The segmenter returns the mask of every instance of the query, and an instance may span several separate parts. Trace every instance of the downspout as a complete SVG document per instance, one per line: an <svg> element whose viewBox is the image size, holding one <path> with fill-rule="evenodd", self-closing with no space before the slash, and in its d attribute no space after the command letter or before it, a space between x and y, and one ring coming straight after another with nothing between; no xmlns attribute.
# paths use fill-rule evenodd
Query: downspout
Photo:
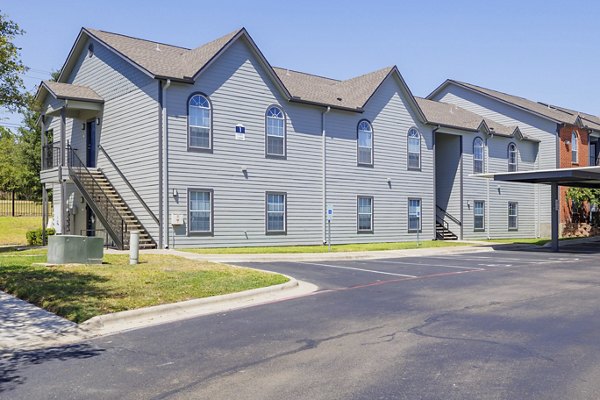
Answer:
<svg viewBox="0 0 600 400"><path fill-rule="evenodd" d="M437 217L437 192L436 188L437 184L436 148L436 132L440 129L440 125L436 125L438 126L432 129L432 141L433 163L433 236L432 241L437 239L436 229Z"/></svg>
<svg viewBox="0 0 600 400"><path fill-rule="evenodd" d="M490 231L491 223L491 219L490 221L491 216L490 211L491 207L490 200L490 179L486 179L486 194L487 194L485 211L486 217L486 221L484 225L488 241L491 238ZM490 133L490 137L486 139L486 145L484 161L485 169L487 173L489 161L489 146L488 141L493 138L493 133Z"/></svg>
<svg viewBox="0 0 600 400"><path fill-rule="evenodd" d="M326 174L327 170L326 165L326 139L325 118L325 114L329 113L332 107L328 106L325 111L321 112L322 143L322 208L322 241L324 245L327 241L327 215L326 217L327 209L327 189Z"/></svg>
<svg viewBox="0 0 600 400"><path fill-rule="evenodd" d="M169 248L169 196L168 173L168 124L167 101L167 90L171 84L171 80L167 79L165 83L162 87L162 130L161 134L162 142L162 178L161 176L162 189L163 213L161 217L162 224L162 233L161 231L163 248Z"/></svg>

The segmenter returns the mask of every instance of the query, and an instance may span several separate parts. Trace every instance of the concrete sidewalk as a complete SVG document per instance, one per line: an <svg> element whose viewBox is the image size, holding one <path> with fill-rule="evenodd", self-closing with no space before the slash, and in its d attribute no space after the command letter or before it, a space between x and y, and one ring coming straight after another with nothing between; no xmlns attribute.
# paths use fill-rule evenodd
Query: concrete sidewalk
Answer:
<svg viewBox="0 0 600 400"><path fill-rule="evenodd" d="M34 346L44 345L44 343L53 343L76 340L79 336L79 330L76 324L27 302L0 291L0 351L10 349L22 349Z"/></svg>

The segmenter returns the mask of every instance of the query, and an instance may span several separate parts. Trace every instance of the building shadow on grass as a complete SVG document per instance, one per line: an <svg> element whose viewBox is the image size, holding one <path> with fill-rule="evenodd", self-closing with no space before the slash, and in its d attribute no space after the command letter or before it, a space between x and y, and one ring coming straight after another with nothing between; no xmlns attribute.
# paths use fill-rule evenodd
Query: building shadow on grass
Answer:
<svg viewBox="0 0 600 400"><path fill-rule="evenodd" d="M102 354L105 350L88 344L76 344L66 346L56 347L52 347L40 350L22 351L10 351L0 352L0 394L9 392L25 382L26 379L19 373L30 366L52 361L63 361L75 359L88 359Z"/></svg>
<svg viewBox="0 0 600 400"><path fill-rule="evenodd" d="M47 313L31 304L44 308L53 313L67 318L76 322L80 322L93 316L99 299L107 298L112 296L110 290L100 287L99 283L106 282L106 278L95 274L41 267L34 268L26 265L3 265L0 269L0 289L13 296L0 295L0 319L3 323L3 328L10 327L28 326L32 324L42 327L54 324L61 324L51 318L52 314ZM16 297L26 302L20 301Z"/></svg>

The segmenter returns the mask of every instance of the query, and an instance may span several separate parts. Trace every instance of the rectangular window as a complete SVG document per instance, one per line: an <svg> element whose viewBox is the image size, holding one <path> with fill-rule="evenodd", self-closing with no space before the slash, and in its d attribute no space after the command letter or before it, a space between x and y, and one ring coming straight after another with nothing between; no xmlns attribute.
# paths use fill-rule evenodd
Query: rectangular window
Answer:
<svg viewBox="0 0 600 400"><path fill-rule="evenodd" d="M408 226L409 232L421 232L421 199L409 199L408 219Z"/></svg>
<svg viewBox="0 0 600 400"><path fill-rule="evenodd" d="M511 230L517 230L518 228L518 203L516 202L508 202L508 229Z"/></svg>
<svg viewBox="0 0 600 400"><path fill-rule="evenodd" d="M266 193L266 233L286 233L286 193Z"/></svg>
<svg viewBox="0 0 600 400"><path fill-rule="evenodd" d="M485 202L483 201L476 201L478 200L474 201L474 230L477 231L481 231L485 230Z"/></svg>
<svg viewBox="0 0 600 400"><path fill-rule="evenodd" d="M373 232L373 197L369 197L359 196L357 199L357 228L359 232Z"/></svg>
<svg viewBox="0 0 600 400"><path fill-rule="evenodd" d="M212 233L212 210L213 202L212 200L213 194L212 190L197 190L189 190L189 233Z"/></svg>

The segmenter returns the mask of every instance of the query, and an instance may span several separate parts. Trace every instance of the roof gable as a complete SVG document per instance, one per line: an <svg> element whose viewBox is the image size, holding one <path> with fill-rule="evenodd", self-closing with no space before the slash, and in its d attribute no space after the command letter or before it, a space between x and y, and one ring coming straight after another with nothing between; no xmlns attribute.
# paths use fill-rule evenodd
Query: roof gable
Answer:
<svg viewBox="0 0 600 400"><path fill-rule="evenodd" d="M534 101L475 85L463 82L448 79L437 88L433 92L427 96L427 99L432 99L449 86L454 85L496 100L545 119L558 123L563 123L575 125L577 121L576 117L568 114L559 110L553 109L542 104Z"/></svg>

